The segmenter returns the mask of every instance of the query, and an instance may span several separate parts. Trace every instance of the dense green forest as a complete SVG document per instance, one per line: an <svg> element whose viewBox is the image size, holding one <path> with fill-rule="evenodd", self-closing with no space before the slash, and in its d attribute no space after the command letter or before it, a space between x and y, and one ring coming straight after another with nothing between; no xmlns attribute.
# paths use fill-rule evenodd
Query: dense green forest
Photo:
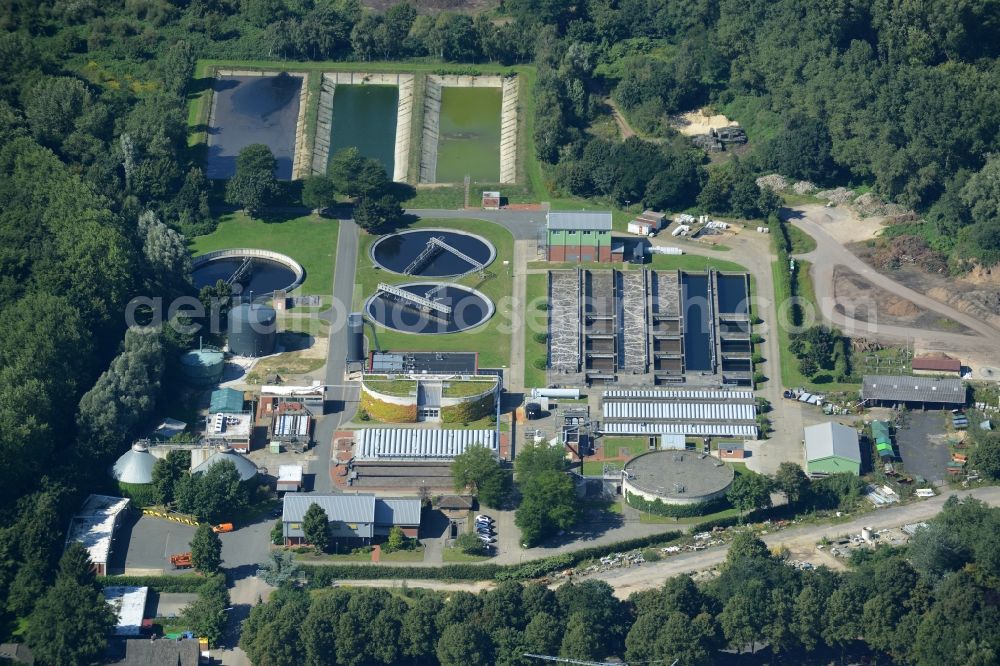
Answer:
<svg viewBox="0 0 1000 666"><path fill-rule="evenodd" d="M976 501L950 499L944 511L906 547L857 551L847 572L796 569L775 556L749 531L736 536L718 577L696 585L689 577L668 578L660 589L636 593L620 602L605 581L571 581L553 591L542 585L506 581L481 594L361 588L302 588L287 583L266 603L252 609L240 643L255 664L298 665L440 664L444 666L526 666L537 662L522 656L525 652L589 661L618 657L633 663L679 663L689 666L718 663L774 663L823 664L865 657L875 663L986 666L1000 658L995 634L1000 618L995 596L1000 573L1000 509L990 509Z"/></svg>
<svg viewBox="0 0 1000 666"><path fill-rule="evenodd" d="M537 64L535 144L550 186L558 192L672 209L694 206L745 217L767 216L781 201L755 187L754 177L771 169L820 184L868 185L883 197L915 208L925 221L903 224L893 233L921 237L940 253L990 264L1000 261L1000 164L997 127L1000 117L996 32L1000 24L1000 3L990 0L777 1L695 0L507 0L495 11L474 17L459 13L423 14L404 2L376 15L354 0L13 0L0 5L0 291L0 503L0 635L45 636L36 605L55 582L68 517L85 492L106 488L105 468L154 414L176 351L191 341L168 331L126 330L126 307L135 296L170 298L191 291L185 237L209 231L222 193L204 178L200 149L188 147L188 101L205 82L191 80L196 59L317 60L423 59L431 62ZM754 149L742 158L716 167L665 123L669 114L708 104L745 124ZM610 97L644 135L619 144L592 133ZM543 516L541 526L561 523L562 516ZM387 212L365 210L377 222Z"/></svg>

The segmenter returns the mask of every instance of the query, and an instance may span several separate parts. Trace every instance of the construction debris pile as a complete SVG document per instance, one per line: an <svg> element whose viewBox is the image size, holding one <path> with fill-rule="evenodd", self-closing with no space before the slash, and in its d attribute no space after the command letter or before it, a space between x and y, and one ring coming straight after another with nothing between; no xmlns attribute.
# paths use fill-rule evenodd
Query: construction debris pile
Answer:
<svg viewBox="0 0 1000 666"><path fill-rule="evenodd" d="M759 177L758 177L755 182L760 189L768 189L777 192L781 192L785 190L789 187L789 183L787 179L779 174L771 174Z"/></svg>

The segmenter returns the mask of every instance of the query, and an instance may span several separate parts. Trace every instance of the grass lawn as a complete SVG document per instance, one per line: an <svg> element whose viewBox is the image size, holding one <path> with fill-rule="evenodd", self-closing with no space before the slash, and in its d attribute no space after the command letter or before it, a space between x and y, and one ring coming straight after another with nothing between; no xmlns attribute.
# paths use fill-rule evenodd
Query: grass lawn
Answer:
<svg viewBox="0 0 1000 666"><path fill-rule="evenodd" d="M731 261L691 254L679 255L658 255L652 255L650 262L642 265L638 265L627 262L620 264L613 264L593 262L576 263L572 262L553 262L537 261L529 262L527 268L532 269L587 269L606 270L612 267L618 270L638 270L642 269L703 271L712 268L722 271L733 271L742 272L746 271L745 267L737 263ZM726 246L714 246L715 250L729 250Z"/></svg>
<svg viewBox="0 0 1000 666"><path fill-rule="evenodd" d="M799 228L789 223L785 225L791 247L791 254L795 255L802 254L807 254L815 250L817 246L816 240Z"/></svg>
<svg viewBox="0 0 1000 666"><path fill-rule="evenodd" d="M702 271L711 268L722 271L746 272L746 268L735 262L709 257L694 255L653 255L650 263L647 267L657 270L672 270L677 269L681 270Z"/></svg>
<svg viewBox="0 0 1000 666"><path fill-rule="evenodd" d="M253 384L252 379L263 381L269 374L288 375L298 375L313 372L323 367L326 362L325 356L315 357L308 357L296 352L287 352L261 359L247 376L247 381Z"/></svg>
<svg viewBox="0 0 1000 666"><path fill-rule="evenodd" d="M534 338L536 334L545 332L547 316L546 311L537 309L539 305L547 302L547 274L527 274L526 279L526 314L530 314L531 322L526 322L528 326L524 336L524 383L526 387L545 387L547 380L547 374L545 369L536 367L535 362L547 362L547 341L539 341Z"/></svg>
<svg viewBox="0 0 1000 666"><path fill-rule="evenodd" d="M698 516L679 518L675 518L643 513L640 512L640 523L657 524L668 524L689 525L696 524L707 521L734 517L738 515L738 511L734 508L729 508L715 513Z"/></svg>
<svg viewBox="0 0 1000 666"><path fill-rule="evenodd" d="M799 361L790 350L790 337L789 322L780 319L771 326L772 335L776 329L779 337L781 381L784 387L793 388L802 387L810 391L820 392L843 391L851 391L859 389L857 384L845 384L833 382L818 384L803 376L799 370ZM796 274L798 282L798 290L803 308L811 308L813 313L818 314L811 277L809 273L810 263L796 260ZM790 298L782 279L783 272L787 267L775 261L772 265L773 280L775 287L775 301L779 306Z"/></svg>
<svg viewBox="0 0 1000 666"><path fill-rule="evenodd" d="M380 556L380 562L401 563L405 563L422 562L424 558L424 548L422 546L409 550L401 550L387 553L383 551Z"/></svg>
<svg viewBox="0 0 1000 666"><path fill-rule="evenodd" d="M623 468L623 463L619 461L585 461L583 465L583 474L589 476L602 476L605 465L619 470Z"/></svg>
<svg viewBox="0 0 1000 666"><path fill-rule="evenodd" d="M374 379L366 377L364 381L365 385L372 390L387 395L405 397L413 395L416 390L416 381L412 380L402 380Z"/></svg>
<svg viewBox="0 0 1000 666"><path fill-rule="evenodd" d="M605 458L614 458L619 456L626 455L633 457L648 450L648 439L644 437L602 437L601 442ZM621 450L626 447L628 451L627 455Z"/></svg>
<svg viewBox="0 0 1000 666"><path fill-rule="evenodd" d="M296 554L295 560L309 564L318 564L344 562L371 562L371 552L361 550L356 552L330 554L328 553L318 554L313 552Z"/></svg>
<svg viewBox="0 0 1000 666"><path fill-rule="evenodd" d="M505 367L510 363L510 327L512 279L504 269L502 261L513 259L513 237L503 227L479 220L430 218L420 220L408 228L453 228L477 234L491 241L497 250L495 261L486 269L493 275L484 281L475 273L461 278L457 283L477 289L492 300L497 310L488 322L471 330L458 333L431 335L408 334L379 327L377 334L379 345L383 350L416 351L479 351L479 365L484 368ZM369 247L378 236L363 234L359 246L354 307L360 311L366 299L374 292L379 282L396 283L421 281L413 276L399 275L375 268L369 254ZM370 329L366 329L366 334L372 344Z"/></svg>
<svg viewBox="0 0 1000 666"><path fill-rule="evenodd" d="M448 547L443 550L443 561L447 563L473 563L480 562L491 559L492 556L486 555L465 554L461 549L454 547Z"/></svg>
<svg viewBox="0 0 1000 666"><path fill-rule="evenodd" d="M313 215L291 218L281 216L262 219L252 219L242 212L221 215L216 231L210 234L196 237L190 241L190 249L194 255L227 248L246 248L265 249L285 254L299 262L305 270L306 278L302 285L292 293L299 295L319 295L331 293L334 259L336 255L339 224L337 220L328 219Z"/></svg>
<svg viewBox="0 0 1000 666"><path fill-rule="evenodd" d="M492 382L465 380L451 381L446 383L442 390L442 397L467 397L480 394L488 390L494 384Z"/></svg>

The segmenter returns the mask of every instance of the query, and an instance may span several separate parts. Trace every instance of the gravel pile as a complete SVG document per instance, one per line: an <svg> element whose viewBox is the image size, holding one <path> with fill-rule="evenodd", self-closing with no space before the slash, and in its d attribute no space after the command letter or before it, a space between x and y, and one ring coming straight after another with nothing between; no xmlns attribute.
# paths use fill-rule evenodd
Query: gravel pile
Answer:
<svg viewBox="0 0 1000 666"><path fill-rule="evenodd" d="M789 184L785 178L779 174L771 174L757 178L755 182L760 189L769 189L775 192L780 192L788 188Z"/></svg>
<svg viewBox="0 0 1000 666"><path fill-rule="evenodd" d="M836 204L843 204L850 203L855 197L854 192L848 188L840 187L829 190L825 190L815 193L818 198L830 200Z"/></svg>
<svg viewBox="0 0 1000 666"><path fill-rule="evenodd" d="M808 181L799 181L794 184L793 189L795 193L802 195L811 193L816 191L817 189L816 185Z"/></svg>
<svg viewBox="0 0 1000 666"><path fill-rule="evenodd" d="M864 217L871 216L903 216L910 211L901 205L885 202L871 192L868 192L856 198L853 203L854 207L858 214Z"/></svg>

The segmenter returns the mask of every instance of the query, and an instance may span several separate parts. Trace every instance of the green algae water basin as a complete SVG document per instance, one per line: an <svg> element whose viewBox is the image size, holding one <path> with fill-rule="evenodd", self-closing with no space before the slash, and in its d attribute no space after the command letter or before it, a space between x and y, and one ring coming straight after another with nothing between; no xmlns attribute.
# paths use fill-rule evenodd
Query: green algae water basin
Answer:
<svg viewBox="0 0 1000 666"><path fill-rule="evenodd" d="M393 174L398 100L398 87L385 85L342 85L337 85L333 97L330 148L330 158L346 147L356 147L363 156L378 160L391 178Z"/></svg>
<svg viewBox="0 0 1000 666"><path fill-rule="evenodd" d="M465 176L469 175L473 181L488 183L500 182L500 141L502 92L500 88L478 88L444 87L442 91L436 177L437 182L462 182Z"/></svg>

